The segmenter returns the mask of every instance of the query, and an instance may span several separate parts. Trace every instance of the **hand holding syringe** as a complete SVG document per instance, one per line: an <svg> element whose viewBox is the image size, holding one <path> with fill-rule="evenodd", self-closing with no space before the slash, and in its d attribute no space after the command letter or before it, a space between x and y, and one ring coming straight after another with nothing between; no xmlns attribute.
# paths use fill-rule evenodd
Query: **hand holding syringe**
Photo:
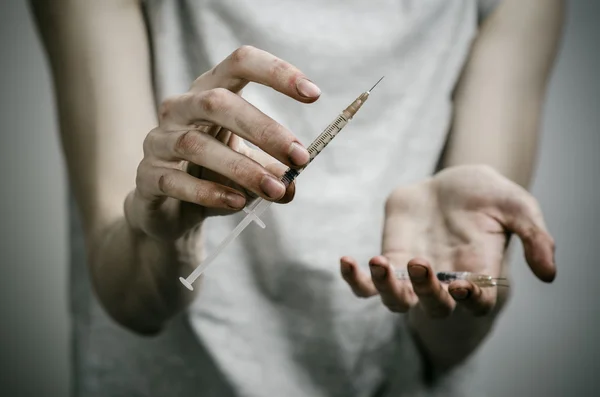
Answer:
<svg viewBox="0 0 600 397"><path fill-rule="evenodd" d="M371 91L383 78L383 76L372 88L357 97L312 143L307 149L310 155L310 160L302 169L295 169L289 168L280 180L288 187L297 177L327 145L344 127L353 117L368 98ZM262 228L266 227L259 217L268 209L273 202L260 198L255 200L244 209L247 215L208 257L186 278L180 277L180 280L188 289L193 290L192 284L207 268L217 257L250 223L255 222Z"/></svg>

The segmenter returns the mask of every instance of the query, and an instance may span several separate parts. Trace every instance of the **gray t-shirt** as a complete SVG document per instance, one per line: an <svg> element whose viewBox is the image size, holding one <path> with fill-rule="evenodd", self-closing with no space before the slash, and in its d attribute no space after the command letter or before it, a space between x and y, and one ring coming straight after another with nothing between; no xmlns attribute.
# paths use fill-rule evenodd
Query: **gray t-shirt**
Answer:
<svg viewBox="0 0 600 397"><path fill-rule="evenodd" d="M385 198L394 187L423 179L433 173L448 132L452 112L450 96L477 30L478 12L489 11L494 2L467 0L395 1L334 0L328 1L257 0L250 2L238 0L148 0L144 3L152 48L157 103L166 96L186 92L192 80L245 43L264 49L297 66L319 85L323 93L317 104L302 105L265 87L250 84L244 91L244 98L293 131L306 146L346 105L383 75L387 76L352 122L297 180L297 195L290 205L273 205L263 217L268 228L249 227L216 261L206 274L198 299L158 337L139 337L115 325L100 308L91 291L85 260L83 237L76 212L72 213L72 299L76 396L106 396L309 396L372 397L433 395L466 396L468 383L458 374L427 391L423 384L423 363L402 316L388 312L377 298L361 300L354 297L339 275L339 257L353 255L364 267L370 257L379 254ZM203 233L205 252L211 252L244 214L208 219Z"/></svg>

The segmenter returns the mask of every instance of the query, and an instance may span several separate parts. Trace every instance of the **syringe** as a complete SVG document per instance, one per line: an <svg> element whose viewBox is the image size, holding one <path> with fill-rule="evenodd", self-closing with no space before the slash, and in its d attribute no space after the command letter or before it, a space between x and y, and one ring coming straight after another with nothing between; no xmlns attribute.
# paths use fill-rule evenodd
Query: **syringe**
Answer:
<svg viewBox="0 0 600 397"><path fill-rule="evenodd" d="M289 168L280 179L287 188L298 176L331 141L345 126L353 117L368 98L371 92L383 78L382 76L372 88L358 96L310 145L307 149L310 156L308 163L303 167L299 169L295 169ZM247 215L244 218L234 229L204 261L186 278L180 277L180 282L190 290L193 290L193 283L231 242L251 223L255 222L262 228L266 227L265 223L258 217L268 209L272 202L259 197L243 209Z"/></svg>
<svg viewBox="0 0 600 397"><path fill-rule="evenodd" d="M469 281L481 287L508 287L508 285L505 278L494 278L487 275L469 272L453 272L443 271L436 273L436 277L441 283L448 284L457 280L462 280ZM410 276L406 270L398 269L394 269L394 275L396 279L403 280L410 280Z"/></svg>

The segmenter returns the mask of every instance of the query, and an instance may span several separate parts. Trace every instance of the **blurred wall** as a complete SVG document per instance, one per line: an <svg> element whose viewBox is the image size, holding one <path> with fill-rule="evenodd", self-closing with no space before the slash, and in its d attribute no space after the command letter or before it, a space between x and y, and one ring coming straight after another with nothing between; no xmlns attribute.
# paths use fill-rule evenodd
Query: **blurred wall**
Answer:
<svg viewBox="0 0 600 397"><path fill-rule="evenodd" d="M543 142L534 190L546 214L547 222L557 241L558 278L551 287L536 281L523 262L521 249L516 250L513 262L515 281L513 296L492 337L479 352L480 365L474 380L492 396L592 396L600 386L600 379L593 370L600 362L600 302L597 296L600 283L595 244L600 244L600 156L600 80L596 74L600 67L599 37L600 2L580 0L571 2L562 52L554 73L545 113ZM0 169L2 173L0 204L1 237L0 244L0 320L2 325L0 343L0 396L65 396L69 388L69 340L67 292L67 229L64 167L60 152L48 69L23 1L0 1Z"/></svg>
<svg viewBox="0 0 600 397"><path fill-rule="evenodd" d="M64 167L60 152L48 69L23 0L0 0L0 168L1 172L0 217L0 333L0 396L67 396L69 384L69 332L67 306L67 222Z"/></svg>
<svg viewBox="0 0 600 397"><path fill-rule="evenodd" d="M512 263L515 282L513 297L493 336L480 352L481 364L477 379L482 388L497 396L597 396L600 385L600 377L595 369L600 365L600 274L598 248L600 244L600 80L600 1L573 0L569 2L567 24L561 51L550 86L545 112L542 144L533 192L540 202L550 229L556 239L558 272L556 281L551 285L544 285L536 280L522 259L522 251L518 250Z"/></svg>

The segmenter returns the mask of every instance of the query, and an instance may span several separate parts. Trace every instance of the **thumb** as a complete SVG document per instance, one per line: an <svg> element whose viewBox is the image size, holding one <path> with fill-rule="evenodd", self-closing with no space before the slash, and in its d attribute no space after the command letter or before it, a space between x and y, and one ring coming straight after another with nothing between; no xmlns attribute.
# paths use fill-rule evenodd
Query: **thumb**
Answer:
<svg viewBox="0 0 600 397"><path fill-rule="evenodd" d="M545 282L552 282L555 278L556 274L555 255L554 257L555 247L554 240L547 230L540 207L536 199L519 186L514 186L519 192L512 191L506 196L500 199L499 205L501 222L506 229L518 235L523 244L525 257L528 264L535 275L541 280Z"/></svg>
<svg viewBox="0 0 600 397"><path fill-rule="evenodd" d="M267 170L275 175L279 178L281 178L287 170L289 168L278 162L273 162L275 163L267 164L265 167ZM295 195L295 182L292 182L287 188L285 193L283 197L277 201L281 204L286 204L292 201Z"/></svg>

